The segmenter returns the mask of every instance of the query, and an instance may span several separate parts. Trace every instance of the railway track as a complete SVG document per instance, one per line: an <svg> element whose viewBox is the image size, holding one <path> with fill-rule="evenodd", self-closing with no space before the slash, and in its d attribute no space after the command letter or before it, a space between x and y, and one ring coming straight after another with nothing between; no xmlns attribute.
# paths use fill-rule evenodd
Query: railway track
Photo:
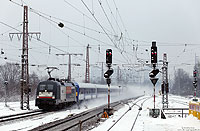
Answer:
<svg viewBox="0 0 200 131"><path fill-rule="evenodd" d="M187 102L185 102L177 100L173 100L173 102L178 103L180 104L189 106L189 103Z"/></svg>
<svg viewBox="0 0 200 131"><path fill-rule="evenodd" d="M175 97L171 96L169 100L173 102L178 103L180 104L189 106L189 102L184 101L182 100L186 100L178 97Z"/></svg>
<svg viewBox="0 0 200 131"><path fill-rule="evenodd" d="M92 119L98 120L100 115L102 114L104 108L108 106L106 105L108 104L104 105L91 109L75 115L67 117L67 118L52 122L49 123L38 127L31 130L32 131L44 131L46 130L51 131L72 130L78 130L78 128L80 129L83 124L90 121ZM116 101L118 102L111 103L111 107L115 108L114 109L123 104L128 102L131 99L125 99L127 100ZM135 98L130 98L133 99L137 99Z"/></svg>
<svg viewBox="0 0 200 131"><path fill-rule="evenodd" d="M131 111L131 110L134 106L138 106L139 108L139 109L135 118L133 124L131 128L131 131L132 131L136 122L141 110L142 110L142 106L144 102L150 99L152 97L147 97L145 98L139 99L139 100L133 103L132 104L129 108L119 119L115 121L116 122L112 124L112 126L106 131L110 131L123 117L130 111ZM140 106L136 103L141 102L141 106Z"/></svg>
<svg viewBox="0 0 200 131"><path fill-rule="evenodd" d="M12 122L16 120L19 121L17 120L25 119L31 117L36 116L47 113L48 112L45 112L41 110L36 110L32 111L23 113L14 114L12 115L4 116L0 117L0 125L5 124L7 122Z"/></svg>

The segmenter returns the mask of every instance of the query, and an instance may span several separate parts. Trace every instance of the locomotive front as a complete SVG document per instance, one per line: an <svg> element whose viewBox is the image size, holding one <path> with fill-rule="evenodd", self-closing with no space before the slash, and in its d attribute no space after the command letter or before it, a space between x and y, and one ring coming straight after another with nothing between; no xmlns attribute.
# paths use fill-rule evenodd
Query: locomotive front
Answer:
<svg viewBox="0 0 200 131"><path fill-rule="evenodd" d="M58 94L60 85L58 82L54 81L42 81L44 82L40 82L37 88L36 95L36 100L35 105L38 106L39 109L46 109L53 108L57 103L57 101L59 93Z"/></svg>

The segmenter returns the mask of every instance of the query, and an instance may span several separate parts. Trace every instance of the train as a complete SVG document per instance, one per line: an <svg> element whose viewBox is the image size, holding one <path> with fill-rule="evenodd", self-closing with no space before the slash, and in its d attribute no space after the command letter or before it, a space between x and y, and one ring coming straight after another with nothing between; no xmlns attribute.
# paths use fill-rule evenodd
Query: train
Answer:
<svg viewBox="0 0 200 131"><path fill-rule="evenodd" d="M87 83L83 83L79 84L76 82L71 82L64 80L62 80L51 78L50 79L40 82L37 87L36 94L35 106L36 106L40 109L46 110L53 109L58 109L63 108L70 105L75 103L79 103L80 101L97 98L102 97L106 97L107 95L108 89L107 85L100 85ZM117 93L119 90L120 89L116 86L112 86L111 91L111 93Z"/></svg>

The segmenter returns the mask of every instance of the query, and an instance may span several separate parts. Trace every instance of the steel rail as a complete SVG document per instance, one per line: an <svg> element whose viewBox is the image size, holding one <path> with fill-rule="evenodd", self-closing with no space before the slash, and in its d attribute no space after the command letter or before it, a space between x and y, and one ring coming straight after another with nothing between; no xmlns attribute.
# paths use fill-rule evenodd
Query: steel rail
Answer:
<svg viewBox="0 0 200 131"><path fill-rule="evenodd" d="M34 111L22 113L15 114L11 115L5 116L0 117L0 124L2 124L4 122L16 120L23 118L25 118L33 116L42 114L47 113L42 111L43 110L34 110Z"/></svg>
<svg viewBox="0 0 200 131"><path fill-rule="evenodd" d="M107 131L109 131L122 119L134 106L138 106L137 103L144 99L146 99L144 100L151 98L149 97L145 98L140 99L134 103L132 103L134 104L130 107L129 108L118 120L114 123L113 124ZM140 105L139 107L141 108Z"/></svg>
<svg viewBox="0 0 200 131"><path fill-rule="evenodd" d="M56 121L48 123L44 125L42 125L31 130L32 131L42 131L46 130L50 131L57 130L68 130L74 128L75 128L81 124L90 120L93 118L97 117L101 114L102 114L104 108L107 107L107 104L101 106L85 111L70 117L67 117L63 119ZM112 107L116 107L122 104L122 103L126 103L128 101L132 99L136 99L136 97L132 98L131 98L114 102L112 103L111 104Z"/></svg>
<svg viewBox="0 0 200 131"><path fill-rule="evenodd" d="M131 128L131 131L132 131L134 127L140 112L142 110L142 106L141 109L139 109L139 110L133 124ZM151 98L152 97L148 97L148 98L144 100L141 104L141 105L145 104L143 103L145 102Z"/></svg>

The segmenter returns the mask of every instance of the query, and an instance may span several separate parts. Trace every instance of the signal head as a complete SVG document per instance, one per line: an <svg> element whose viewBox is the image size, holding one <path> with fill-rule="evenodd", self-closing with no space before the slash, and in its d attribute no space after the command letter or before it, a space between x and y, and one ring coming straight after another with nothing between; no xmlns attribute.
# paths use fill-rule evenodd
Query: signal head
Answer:
<svg viewBox="0 0 200 131"><path fill-rule="evenodd" d="M108 69L104 74L105 79L106 78L109 78L113 73L114 72L112 68Z"/></svg>
<svg viewBox="0 0 200 131"><path fill-rule="evenodd" d="M159 69L155 69L153 70L149 73L149 75L152 79L153 78L159 73Z"/></svg>
<svg viewBox="0 0 200 131"><path fill-rule="evenodd" d="M195 69L193 72L193 76L196 77L197 77L197 71Z"/></svg>
<svg viewBox="0 0 200 131"><path fill-rule="evenodd" d="M152 64L156 64L157 62L157 51L156 42L154 41L152 42L151 53L151 62Z"/></svg>
<svg viewBox="0 0 200 131"><path fill-rule="evenodd" d="M112 63L112 49L107 49L106 52L106 64L111 65Z"/></svg>

